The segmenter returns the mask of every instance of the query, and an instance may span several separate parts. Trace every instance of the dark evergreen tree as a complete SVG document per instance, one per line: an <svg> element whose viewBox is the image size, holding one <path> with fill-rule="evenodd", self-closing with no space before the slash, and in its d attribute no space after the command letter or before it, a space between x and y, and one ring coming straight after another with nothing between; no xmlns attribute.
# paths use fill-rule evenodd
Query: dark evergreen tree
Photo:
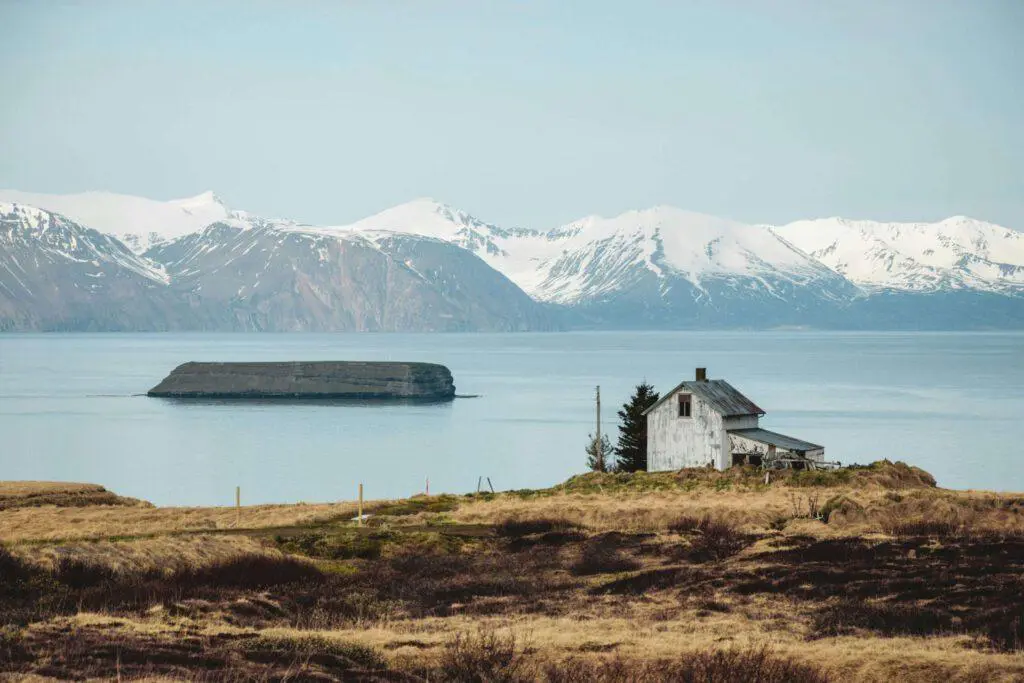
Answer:
<svg viewBox="0 0 1024 683"><path fill-rule="evenodd" d="M587 465L590 470L597 472L607 472L613 470L613 464L611 461L612 450L610 441L606 435L602 435L600 441L590 433L588 444L585 449L587 456Z"/></svg>
<svg viewBox="0 0 1024 683"><path fill-rule="evenodd" d="M656 403L660 397L653 387L645 381L636 386L633 396L617 413L620 419L618 444L615 449L615 470L623 472L647 471L647 430L646 417L642 413Z"/></svg>

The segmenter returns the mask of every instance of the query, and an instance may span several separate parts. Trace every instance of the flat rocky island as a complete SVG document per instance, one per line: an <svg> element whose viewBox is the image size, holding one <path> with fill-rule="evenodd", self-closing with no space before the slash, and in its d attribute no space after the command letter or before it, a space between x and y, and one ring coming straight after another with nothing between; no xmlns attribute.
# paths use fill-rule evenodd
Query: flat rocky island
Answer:
<svg viewBox="0 0 1024 683"><path fill-rule="evenodd" d="M153 397L186 398L303 399L338 399L448 401L456 396L451 370L441 364L397 362L321 361L300 362L190 362L180 365L147 394Z"/></svg>

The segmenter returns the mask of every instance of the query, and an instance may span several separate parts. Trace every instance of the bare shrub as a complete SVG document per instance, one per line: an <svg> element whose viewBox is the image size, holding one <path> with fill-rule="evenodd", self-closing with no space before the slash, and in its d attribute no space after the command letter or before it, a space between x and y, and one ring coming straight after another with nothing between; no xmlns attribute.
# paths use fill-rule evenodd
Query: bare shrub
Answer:
<svg viewBox="0 0 1024 683"><path fill-rule="evenodd" d="M571 571L577 575L589 575L630 571L637 569L641 566L639 562L632 558L625 556L616 544L617 534L606 534L592 540L584 545L579 558L571 567Z"/></svg>
<svg viewBox="0 0 1024 683"><path fill-rule="evenodd" d="M696 605L698 615L704 614L705 615L715 612L720 613L728 613L732 611L732 607L727 604L710 597L706 597L699 600Z"/></svg>
<svg viewBox="0 0 1024 683"><path fill-rule="evenodd" d="M495 525L495 532L500 536L512 538L558 531L570 531L579 529L578 525L566 519L548 518L538 519L509 519Z"/></svg>
<svg viewBox="0 0 1024 683"><path fill-rule="evenodd" d="M820 503L819 505L820 497L820 492L815 492L808 495L807 501L808 507L808 517L812 519L818 519L819 517Z"/></svg>
<svg viewBox="0 0 1024 683"><path fill-rule="evenodd" d="M803 517L802 507L803 509L803 497L792 491L789 495L790 504L792 511L792 518L798 518Z"/></svg>
<svg viewBox="0 0 1024 683"><path fill-rule="evenodd" d="M719 650L684 655L677 659L646 660L625 658L621 656L601 661L574 658L544 667L542 680L548 683L658 683L665 681L686 683L827 683L827 677L814 667L775 655L766 648Z"/></svg>
<svg viewBox="0 0 1024 683"><path fill-rule="evenodd" d="M458 634L445 644L437 669L431 679L449 681L453 683L519 683L534 680L528 669L528 663L523 654L523 649L513 633L502 635L492 630L482 630L474 634Z"/></svg>
<svg viewBox="0 0 1024 683"><path fill-rule="evenodd" d="M727 522L707 516L699 518L684 515L671 523L669 529L677 533L686 533L694 535L690 545L682 554L682 558L696 561L721 560L736 554L748 545L748 538L734 526Z"/></svg>
<svg viewBox="0 0 1024 683"><path fill-rule="evenodd" d="M388 667L387 661L379 651L364 645L315 637L304 637L294 638L266 636L244 641L239 648L247 659L255 661L274 662L314 662L339 671L345 671L356 668L373 671L385 671Z"/></svg>
<svg viewBox="0 0 1024 683"><path fill-rule="evenodd" d="M994 614L990 613L982 616L984 623L982 631L993 649L1002 652L1024 652L1024 613L1012 608L1005 608Z"/></svg>
<svg viewBox="0 0 1024 683"><path fill-rule="evenodd" d="M256 589L303 581L316 581L323 578L323 574L309 562L288 556L258 555L243 555L202 566L188 569L175 574L170 582L182 589L205 586L210 587Z"/></svg>
<svg viewBox="0 0 1024 683"><path fill-rule="evenodd" d="M55 561L52 572L56 579L69 587L78 589L89 587L116 580L119 576L110 566L77 558L66 557L62 556Z"/></svg>
<svg viewBox="0 0 1024 683"><path fill-rule="evenodd" d="M590 589L592 595L612 594L617 595L640 595L652 591L664 590L677 587L683 582L691 578L688 570L674 567L644 571L632 576L616 579Z"/></svg>
<svg viewBox="0 0 1024 683"><path fill-rule="evenodd" d="M950 537L958 535L962 528L960 524L949 520L931 519L899 519L886 522L882 525L885 532L897 537Z"/></svg>
<svg viewBox="0 0 1024 683"><path fill-rule="evenodd" d="M812 623L817 637L830 637L849 634L861 629L875 632L886 636L907 635L916 635L923 636L951 632L953 628L953 621L951 615L939 610L907 603L870 603L858 600L842 600L821 610L815 615Z"/></svg>
<svg viewBox="0 0 1024 683"><path fill-rule="evenodd" d="M707 519L706 517L702 518L691 515L682 515L668 524L668 530L673 533L684 534L697 531Z"/></svg>

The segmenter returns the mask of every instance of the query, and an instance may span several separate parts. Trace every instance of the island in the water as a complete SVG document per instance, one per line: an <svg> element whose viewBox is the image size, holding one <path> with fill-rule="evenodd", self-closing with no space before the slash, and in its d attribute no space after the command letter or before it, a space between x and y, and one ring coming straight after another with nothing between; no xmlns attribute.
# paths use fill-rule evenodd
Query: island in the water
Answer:
<svg viewBox="0 0 1024 683"><path fill-rule="evenodd" d="M149 396L175 398L315 399L334 399L448 401L455 398L455 386L449 368L439 364L408 362L321 361L297 361L293 362L189 362L176 367L165 379L147 392Z"/></svg>

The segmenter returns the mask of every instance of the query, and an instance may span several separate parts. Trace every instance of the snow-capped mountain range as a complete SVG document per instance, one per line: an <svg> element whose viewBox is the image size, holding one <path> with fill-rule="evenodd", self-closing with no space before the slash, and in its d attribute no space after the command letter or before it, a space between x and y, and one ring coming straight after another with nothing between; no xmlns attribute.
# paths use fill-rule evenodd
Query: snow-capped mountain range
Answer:
<svg viewBox="0 0 1024 683"><path fill-rule="evenodd" d="M82 225L94 228L116 237L140 253L153 244L184 236L202 229L211 223L231 217L231 213L212 191L184 199L163 201L107 192L90 192L62 195L23 192L15 190L0 190L0 201L36 207L66 216Z"/></svg>
<svg viewBox="0 0 1024 683"><path fill-rule="evenodd" d="M869 221L853 221L840 218L800 221L776 228L775 232L833 270L867 290L886 289L916 292L968 289L1020 295L1024 284L1024 233L982 221L957 216L935 223L884 223Z"/></svg>
<svg viewBox="0 0 1024 683"><path fill-rule="evenodd" d="M673 280L682 280L692 286L699 296L707 294L703 283L723 277L747 279L751 288L773 292L771 280L781 280L800 287L818 281L825 287L843 279L768 229L668 207L628 212L612 219L590 216L546 232L523 229L502 229L430 199L419 199L385 211L348 226L323 229L338 233L406 232L443 239L471 251L518 284L535 299L556 304L571 305L612 296L635 285L641 279L651 274L664 284L663 293L667 293Z"/></svg>
<svg viewBox="0 0 1024 683"><path fill-rule="evenodd" d="M35 240L40 254L73 253L27 225L69 222L85 232L113 236L129 248L108 250L123 268L192 302L191 308L205 310L206 326L250 329L524 329L563 327L825 326L913 327L916 320L929 327L994 326L1024 327L1024 232L960 216L935 223L887 223L836 218L801 221L779 226L753 225L662 206L607 218L591 216L548 230L498 227L434 200L420 198L346 225L311 226L284 219L266 219L228 208L212 191L169 203L110 193L47 195L0 190L0 214L8 225L21 224L22 251ZM379 311L397 272L434 298L426 318ZM0 259L0 295L25 272ZM514 321L499 322L504 308L515 311ZM213 304L234 312L226 317L213 310ZM374 261L373 276L357 271ZM67 234L65 238L80 243L83 237ZM0 230L0 258L6 247Z"/></svg>

